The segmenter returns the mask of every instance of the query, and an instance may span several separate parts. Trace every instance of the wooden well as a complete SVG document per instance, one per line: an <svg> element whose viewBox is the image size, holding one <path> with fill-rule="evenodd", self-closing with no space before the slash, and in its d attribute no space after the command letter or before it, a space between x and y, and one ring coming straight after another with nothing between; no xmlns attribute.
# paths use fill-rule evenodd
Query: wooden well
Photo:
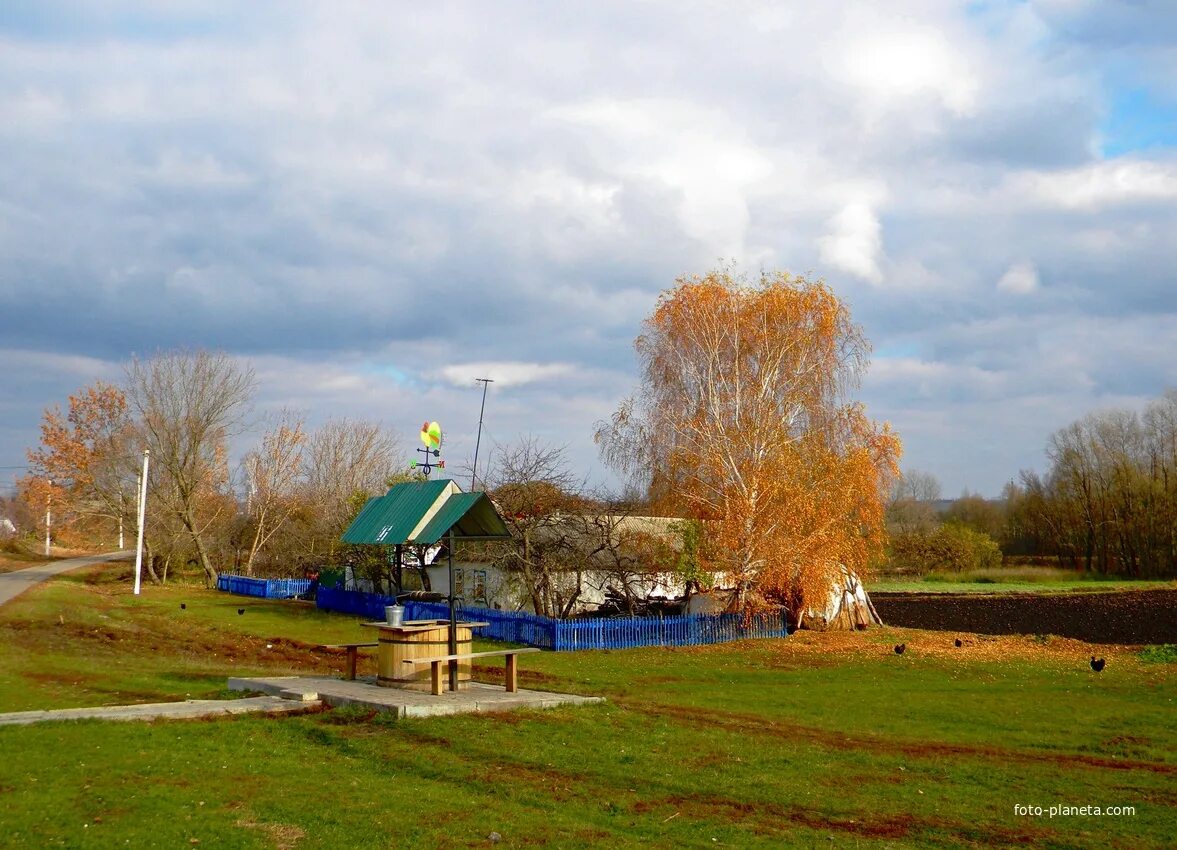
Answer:
<svg viewBox="0 0 1177 850"><path fill-rule="evenodd" d="M378 642L377 661L378 669L377 684L386 687L400 687L429 691L431 687L431 672L429 664L413 666L404 664L403 660L436 657L450 654L449 643L449 622L445 620L407 621L398 627L383 623L367 623L363 625L378 629ZM472 647L471 624L459 622L457 626L457 654L470 654ZM458 670L459 689L471 679L471 661L459 661Z"/></svg>

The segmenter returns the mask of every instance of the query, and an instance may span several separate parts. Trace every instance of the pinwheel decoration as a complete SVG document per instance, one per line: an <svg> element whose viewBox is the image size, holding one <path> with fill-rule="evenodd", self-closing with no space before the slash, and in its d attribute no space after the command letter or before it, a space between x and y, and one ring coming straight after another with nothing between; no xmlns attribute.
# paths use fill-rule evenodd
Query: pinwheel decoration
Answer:
<svg viewBox="0 0 1177 850"><path fill-rule="evenodd" d="M425 447L416 449L417 452L424 454L425 458L423 462L416 460L411 461L411 468L421 470L428 477L434 467L445 469L445 460L439 460L433 463L432 459L440 456L440 446L442 442L442 430L440 424L436 421L423 423L419 436Z"/></svg>

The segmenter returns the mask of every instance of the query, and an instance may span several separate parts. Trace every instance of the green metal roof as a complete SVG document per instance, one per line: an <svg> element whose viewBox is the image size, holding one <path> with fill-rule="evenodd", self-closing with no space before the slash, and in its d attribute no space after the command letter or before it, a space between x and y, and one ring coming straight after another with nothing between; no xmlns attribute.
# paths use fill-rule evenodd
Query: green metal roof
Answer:
<svg viewBox="0 0 1177 850"><path fill-rule="evenodd" d="M408 482L396 485L383 496L369 499L342 537L343 542L358 544L379 544L390 545L407 543L431 545L437 542L452 529L457 537L485 539L509 538L509 532L489 499L482 493L462 493L453 481Z"/></svg>
<svg viewBox="0 0 1177 850"><path fill-rule="evenodd" d="M453 528L456 537L487 539L509 538L509 532L490 500L482 493L460 493L450 495L439 510L422 530L413 537L413 543L432 545L442 538Z"/></svg>
<svg viewBox="0 0 1177 850"><path fill-rule="evenodd" d="M394 486L383 496L369 500L343 535L343 542L358 544L395 544L408 542L409 536L426 514L452 485L449 480L418 482L406 482Z"/></svg>

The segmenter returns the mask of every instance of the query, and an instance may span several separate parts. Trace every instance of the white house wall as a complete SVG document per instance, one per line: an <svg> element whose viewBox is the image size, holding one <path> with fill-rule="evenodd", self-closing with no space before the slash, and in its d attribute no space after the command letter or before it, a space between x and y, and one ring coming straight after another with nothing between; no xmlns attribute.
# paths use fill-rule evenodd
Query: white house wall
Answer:
<svg viewBox="0 0 1177 850"><path fill-rule="evenodd" d="M505 610L532 611L531 599L518 575L487 563L455 561L455 575L461 578L459 599L467 604ZM617 581L607 571L590 571L583 574L581 594L578 601L577 611L592 610L606 602L605 590ZM644 596L660 596L669 599L680 599L686 587L680 582L675 582L668 577L637 581L640 594ZM435 564L427 567L432 590L449 595L448 565ZM475 584L480 582L485 589L485 599L476 599L473 592Z"/></svg>

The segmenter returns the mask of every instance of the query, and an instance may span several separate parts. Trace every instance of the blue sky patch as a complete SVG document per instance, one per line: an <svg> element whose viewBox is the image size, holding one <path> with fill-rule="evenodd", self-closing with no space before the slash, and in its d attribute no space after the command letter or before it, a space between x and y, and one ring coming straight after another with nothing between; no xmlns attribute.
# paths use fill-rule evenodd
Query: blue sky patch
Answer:
<svg viewBox="0 0 1177 850"><path fill-rule="evenodd" d="M1111 109L1100 129L1103 144L1102 149L1105 157L1114 157L1151 149L1177 146L1177 103L1170 99L1166 100L1148 89L1136 88L1115 91L1112 96Z"/></svg>

